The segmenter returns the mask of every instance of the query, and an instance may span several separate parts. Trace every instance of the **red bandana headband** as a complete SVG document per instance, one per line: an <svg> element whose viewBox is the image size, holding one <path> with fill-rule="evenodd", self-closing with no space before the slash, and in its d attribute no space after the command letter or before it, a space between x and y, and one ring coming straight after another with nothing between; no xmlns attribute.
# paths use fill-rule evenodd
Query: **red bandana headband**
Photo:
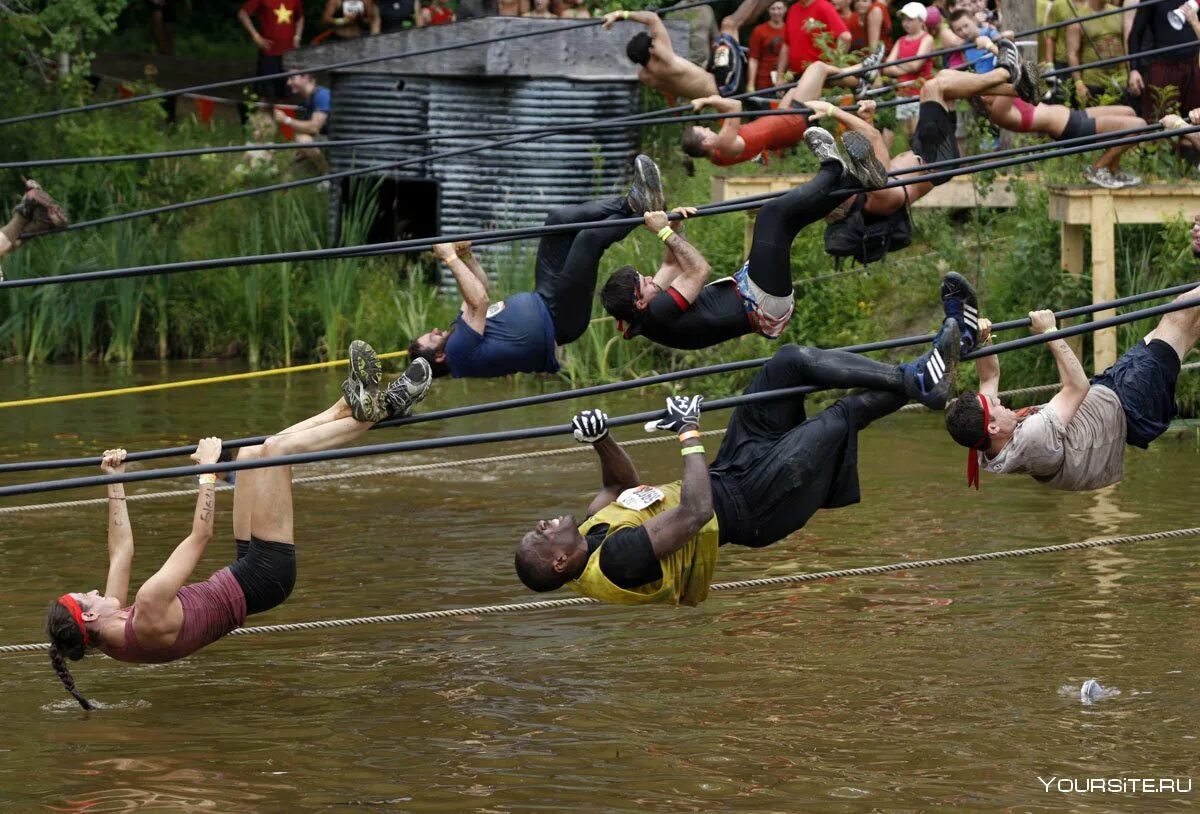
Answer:
<svg viewBox="0 0 1200 814"><path fill-rule="evenodd" d="M986 397L981 393L976 393L983 411L982 434L981 438L968 449L967 474L968 487L973 486L979 490L979 456L982 449L989 444L990 440L988 429L990 422L990 415L989 404Z"/></svg>
<svg viewBox="0 0 1200 814"><path fill-rule="evenodd" d="M80 630L82 634L85 647L90 645L90 638L84 622L81 609L75 598L69 593L60 596L57 601L69 611Z"/></svg>

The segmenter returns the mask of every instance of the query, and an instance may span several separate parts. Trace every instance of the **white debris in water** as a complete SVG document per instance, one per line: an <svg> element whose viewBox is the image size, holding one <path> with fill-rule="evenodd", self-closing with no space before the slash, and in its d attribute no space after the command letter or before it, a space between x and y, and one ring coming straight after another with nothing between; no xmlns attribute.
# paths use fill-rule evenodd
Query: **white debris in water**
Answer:
<svg viewBox="0 0 1200 814"><path fill-rule="evenodd" d="M1102 685L1095 679L1088 679L1079 687L1072 685L1063 685L1059 690L1060 695L1078 698L1083 705L1091 705L1100 700L1120 695L1121 691L1115 687L1106 687Z"/></svg>

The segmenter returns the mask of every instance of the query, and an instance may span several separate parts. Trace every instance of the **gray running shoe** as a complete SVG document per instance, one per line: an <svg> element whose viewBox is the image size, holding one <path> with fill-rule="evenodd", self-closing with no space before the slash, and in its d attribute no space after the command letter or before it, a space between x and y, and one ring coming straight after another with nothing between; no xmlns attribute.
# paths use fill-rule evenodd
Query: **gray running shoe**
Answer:
<svg viewBox="0 0 1200 814"><path fill-rule="evenodd" d="M26 237L63 228L68 225L68 219L62 207L33 179L27 179L26 184L27 189L21 201L13 210L16 214L26 219L27 223L23 232Z"/></svg>
<svg viewBox="0 0 1200 814"><path fill-rule="evenodd" d="M1036 62L1022 58L1020 64L1020 77L1013 85L1018 97L1030 104L1037 105L1041 100L1043 93L1043 84L1040 69Z"/></svg>
<svg viewBox="0 0 1200 814"><path fill-rule="evenodd" d="M1084 179L1095 185L1109 189L1117 189L1122 187L1123 185L1120 181L1116 180L1107 168L1096 168L1089 165L1083 172Z"/></svg>
<svg viewBox="0 0 1200 814"><path fill-rule="evenodd" d="M843 174L848 171L848 164L839 151L836 140L828 131L820 127L809 127L805 131L803 136L806 144L821 163L836 162L841 165Z"/></svg>
<svg viewBox="0 0 1200 814"><path fill-rule="evenodd" d="M350 366L350 379L359 382L368 387L378 385L382 377L382 367L375 350L367 343L361 340L355 340L350 343L348 354Z"/></svg>
<svg viewBox="0 0 1200 814"><path fill-rule="evenodd" d="M875 68L882 63L887 52L885 44L880 41L871 53L860 64L859 68L866 68L865 72L860 75L859 83L855 93L857 99L867 94L873 84L879 76L879 71Z"/></svg>
<svg viewBox="0 0 1200 814"><path fill-rule="evenodd" d="M1143 180L1138 176L1121 170L1110 171L1110 176L1123 187L1140 185Z"/></svg>
<svg viewBox="0 0 1200 814"><path fill-rule="evenodd" d="M877 156L869 139L861 133L851 131L842 135L842 145L849 158L850 165L849 170L867 189L877 189L883 187L888 181L887 172Z"/></svg>
<svg viewBox="0 0 1200 814"><path fill-rule="evenodd" d="M424 358L416 358L404 373L390 384L384 392L383 397L389 418L401 418L410 415L415 405L424 399L431 385L433 377L431 367Z"/></svg>
<svg viewBox="0 0 1200 814"><path fill-rule="evenodd" d="M997 66L1006 70L1009 74L1009 81L1016 89L1022 81L1022 65L1018 47L1010 39L1001 39L997 42L998 54L996 60Z"/></svg>
<svg viewBox="0 0 1200 814"><path fill-rule="evenodd" d="M903 372L905 392L911 398L931 409L940 410L944 408L956 379L961 339L958 324L953 318L946 318L933 341L933 347L915 361L899 365Z"/></svg>
<svg viewBox="0 0 1200 814"><path fill-rule="evenodd" d="M639 154L634 161L634 179L626 198L629 207L634 213L639 215L654 211L665 211L666 204L659 169L653 160L644 154Z"/></svg>

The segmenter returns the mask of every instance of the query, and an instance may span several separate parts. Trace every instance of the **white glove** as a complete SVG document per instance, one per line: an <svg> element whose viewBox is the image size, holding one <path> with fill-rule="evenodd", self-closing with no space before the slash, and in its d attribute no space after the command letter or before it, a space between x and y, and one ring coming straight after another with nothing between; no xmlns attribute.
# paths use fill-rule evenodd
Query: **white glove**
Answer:
<svg viewBox="0 0 1200 814"><path fill-rule="evenodd" d="M647 432L662 431L680 432L684 426L690 425L698 426L703 396L671 396L666 399L666 412L663 417L655 421L648 422L643 426Z"/></svg>
<svg viewBox="0 0 1200 814"><path fill-rule="evenodd" d="M577 413L572 420L573 433L577 442L595 444L607 437L609 433L607 424L608 418L607 414L600 410L587 409Z"/></svg>

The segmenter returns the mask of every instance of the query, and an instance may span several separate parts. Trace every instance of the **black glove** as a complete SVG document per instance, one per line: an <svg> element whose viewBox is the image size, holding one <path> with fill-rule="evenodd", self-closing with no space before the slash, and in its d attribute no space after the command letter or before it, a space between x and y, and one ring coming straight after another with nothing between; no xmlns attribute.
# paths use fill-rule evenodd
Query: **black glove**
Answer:
<svg viewBox="0 0 1200 814"><path fill-rule="evenodd" d="M699 426L700 407L704 397L700 395L695 396L671 396L666 399L666 415L656 421L647 422L644 427L647 432L661 430L679 433L685 425Z"/></svg>
<svg viewBox="0 0 1200 814"><path fill-rule="evenodd" d="M582 443L595 444L607 437L609 433L607 424L608 416L601 410L588 409L577 413L572 420L573 433L576 440Z"/></svg>

